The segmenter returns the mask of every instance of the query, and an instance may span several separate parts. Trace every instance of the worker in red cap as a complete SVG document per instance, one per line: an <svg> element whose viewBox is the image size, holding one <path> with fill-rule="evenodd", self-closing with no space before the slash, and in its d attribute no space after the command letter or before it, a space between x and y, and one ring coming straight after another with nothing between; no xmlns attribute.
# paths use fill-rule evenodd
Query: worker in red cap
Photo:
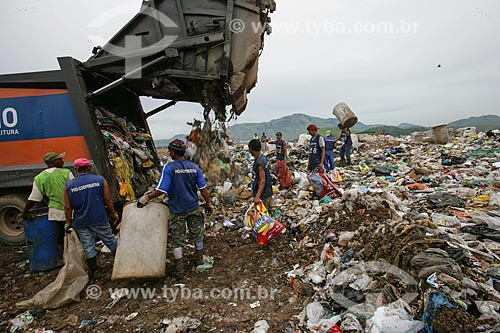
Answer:
<svg viewBox="0 0 500 333"><path fill-rule="evenodd" d="M308 132L312 137L309 144L309 150L308 171L312 172L316 170L316 169L320 172L322 172L325 158L325 143L324 139L318 132L319 128L314 124L310 124L307 128Z"/></svg>
<svg viewBox="0 0 500 333"><path fill-rule="evenodd" d="M198 189L206 202L205 211L206 215L211 215L213 210L211 203L210 194L201 170L197 164L184 159L186 148L185 142L177 139L169 143L168 148L170 156L174 161L167 164L163 167L162 173L155 190L149 193L144 194L138 201L137 206L140 208L144 207L150 200L166 193L168 193L170 213L171 213L169 226L173 248L174 264L173 277L178 281L184 280L184 272L183 249L186 242L186 224L190 236L195 245L195 250L194 263L196 267L204 264L203 253L204 245L203 241L204 225L204 217L199 208L198 197Z"/></svg>
<svg viewBox="0 0 500 333"><path fill-rule="evenodd" d="M77 173L77 177L67 182L64 191L66 224L66 228L72 227L76 230L85 253L91 277L98 278L100 277L97 264L97 252L95 246L95 235L97 235L112 252L116 253L117 243L111 228L110 222L114 224L118 221L118 214L115 212L113 202L110 195L108 183L102 176L91 174L91 164L89 160L84 158L79 158L74 161L74 167Z"/></svg>

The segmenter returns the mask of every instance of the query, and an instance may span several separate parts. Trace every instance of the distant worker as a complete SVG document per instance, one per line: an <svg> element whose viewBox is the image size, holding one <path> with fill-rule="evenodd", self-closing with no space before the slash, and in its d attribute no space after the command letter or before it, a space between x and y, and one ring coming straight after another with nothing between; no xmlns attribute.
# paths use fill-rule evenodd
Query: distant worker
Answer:
<svg viewBox="0 0 500 333"><path fill-rule="evenodd" d="M54 230L58 249L62 259L63 258L64 236L64 224L65 220L64 207L64 186L67 181L75 178L69 169L63 168L64 164L63 158L65 153L58 154L54 152L48 152L43 156L43 160L47 167L44 171L35 176L31 193L26 202L25 207L21 215L24 220L29 218L28 212L33 208L35 204L42 201L45 197L48 201L48 220L53 222Z"/></svg>
<svg viewBox="0 0 500 333"><path fill-rule="evenodd" d="M336 138L331 136L331 131L326 131L326 135L324 139L325 143L325 157L324 166L325 172L329 172L333 170L334 168L334 154L333 150L335 145L336 139Z"/></svg>
<svg viewBox="0 0 500 333"><path fill-rule="evenodd" d="M315 124L310 124L307 129L311 137L309 144L309 150L308 171L313 173L317 168L319 172L322 172L325 158L325 143L324 139L318 132L318 128Z"/></svg>
<svg viewBox="0 0 500 333"><path fill-rule="evenodd" d="M351 156L352 140L351 136L351 132L349 128L345 127L340 124L338 124L338 126L341 131L338 140L342 140L343 144L340 149L340 153L341 163L343 165L345 165L347 159L347 165L352 165Z"/></svg>
<svg viewBox="0 0 500 333"><path fill-rule="evenodd" d="M254 133L253 138L253 139L257 139L258 141L259 137L257 133Z"/></svg>
<svg viewBox="0 0 500 333"><path fill-rule="evenodd" d="M274 169L278 177L279 182L282 189L287 189L291 188L292 184L292 180L290 172L286 162L287 156L287 150L286 146L287 144L282 138L282 133L277 131L276 135L276 139L268 142L275 144L276 148L276 161Z"/></svg>
<svg viewBox="0 0 500 333"><path fill-rule="evenodd" d="M260 139L261 144L262 152L268 152L268 146L267 142L268 140L266 135L264 131Z"/></svg>
<svg viewBox="0 0 500 333"><path fill-rule="evenodd" d="M254 157L254 162L252 170L253 177L252 192L254 199L254 204L258 204L262 201L265 207L270 210L272 206L272 195L273 197L271 177L268 165L269 159L261 153L261 143L258 139L254 139L249 142L248 146L250 154Z"/></svg>
<svg viewBox="0 0 500 333"><path fill-rule="evenodd" d="M74 161L74 167L77 173L77 177L67 182L64 189L66 228L72 228L76 230L83 248L89 268L90 277L100 278L97 262L97 252L95 246L95 236L99 237L110 250L114 253L116 252L117 242L112 231L110 223L115 224L119 219L118 213L114 210L114 206L109 191L109 187L107 182L102 176L91 174L91 166L90 161L84 158L79 158Z"/></svg>
<svg viewBox="0 0 500 333"><path fill-rule="evenodd" d="M211 215L213 211L211 203L210 194L201 170L197 164L183 159L186 151L186 146L182 140L174 140L168 144L169 155L174 160L163 167L162 173L155 190L149 193L144 194L139 200L137 205L141 208L145 206L150 200L166 193L168 194L170 211L171 215L169 228L171 233L174 261L174 266L173 277L180 282L184 277L183 247L185 247L186 239L186 224L190 236L195 244L195 253L194 262L196 266L203 265L204 261L203 256L204 242L203 244L204 222L204 217L199 208L198 197L198 189L206 202L205 211L206 215Z"/></svg>

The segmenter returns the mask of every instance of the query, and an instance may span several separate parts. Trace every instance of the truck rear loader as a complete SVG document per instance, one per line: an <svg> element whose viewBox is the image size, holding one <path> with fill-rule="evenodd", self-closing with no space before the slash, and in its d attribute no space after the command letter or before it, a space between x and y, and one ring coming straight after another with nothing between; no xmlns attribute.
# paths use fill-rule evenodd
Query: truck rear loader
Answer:
<svg viewBox="0 0 500 333"><path fill-rule="evenodd" d="M65 160L69 167L75 158L84 157L90 159L95 167L95 172L104 176L109 183L113 200L118 204L142 194L153 184L159 171L159 162L146 118L183 101L200 103L204 108L206 118L212 110L218 120L225 121L227 117L226 107L230 106L229 114L237 116L247 107L247 95L257 82L258 59L263 48L264 35L270 32L269 15L275 8L274 0L143 0L140 11L106 45L93 47L92 56L84 63L70 57L58 58L60 69L49 71L0 75L0 240L9 244L22 244L24 240L22 221L19 217L31 188L34 176L46 167L42 161L43 154L49 151L66 152ZM144 113L139 96L170 100L154 110Z"/></svg>

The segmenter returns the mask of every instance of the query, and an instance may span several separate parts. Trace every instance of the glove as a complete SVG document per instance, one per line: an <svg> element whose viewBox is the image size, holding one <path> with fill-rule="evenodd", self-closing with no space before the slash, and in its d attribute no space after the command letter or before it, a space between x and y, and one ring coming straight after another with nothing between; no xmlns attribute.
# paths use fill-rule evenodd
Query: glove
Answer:
<svg viewBox="0 0 500 333"><path fill-rule="evenodd" d="M213 207L211 205L207 205L206 207L205 205L205 212L206 216L211 216L213 212Z"/></svg>
<svg viewBox="0 0 500 333"><path fill-rule="evenodd" d="M145 193L137 202L137 206L138 208L142 208L147 205L147 204L150 200Z"/></svg>
<svg viewBox="0 0 500 333"><path fill-rule="evenodd" d="M117 223L119 219L119 216L117 212L116 211L114 212L110 215L110 217L109 221L112 226L115 226Z"/></svg>

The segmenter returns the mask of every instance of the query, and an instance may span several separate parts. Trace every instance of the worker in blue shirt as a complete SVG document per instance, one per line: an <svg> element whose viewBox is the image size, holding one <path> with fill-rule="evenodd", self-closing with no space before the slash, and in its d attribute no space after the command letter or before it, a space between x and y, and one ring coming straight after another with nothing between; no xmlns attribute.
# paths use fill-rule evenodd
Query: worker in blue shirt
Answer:
<svg viewBox="0 0 500 333"><path fill-rule="evenodd" d="M97 258L97 254L95 246L95 236L97 235L114 254L117 247L117 242L113 234L110 223L110 219L114 225L119 219L118 213L114 209L114 205L110 195L108 183L102 176L91 174L91 165L90 161L84 158L79 158L74 161L74 167L78 175L76 178L69 181L65 184L64 191L66 228L72 227L76 230L85 253L91 277L98 278L102 275L98 272Z"/></svg>
<svg viewBox="0 0 500 333"><path fill-rule="evenodd" d="M310 124L307 128L308 132L311 136L309 144L309 151L308 168L307 168L309 172L315 172L317 168L318 172L323 172L323 168L325 157L325 143L324 139L318 132L319 128L314 124Z"/></svg>
<svg viewBox="0 0 500 333"><path fill-rule="evenodd" d="M325 155L324 166L325 172L329 172L334 169L334 155L333 150L335 145L336 139L336 138L331 136L331 131L326 131L326 136L324 137L325 145Z"/></svg>
<svg viewBox="0 0 500 333"><path fill-rule="evenodd" d="M351 133L350 129L340 124L338 124L338 126L341 131L338 140L342 140L344 142L340 149L340 153L341 163L344 166L347 159L347 165L352 165L351 156L352 142Z"/></svg>
<svg viewBox="0 0 500 333"><path fill-rule="evenodd" d="M253 179L252 186L252 192L254 199L254 204L257 204L262 201L265 207L269 210L272 208L272 198L273 194L272 187L271 176L269 168L269 161L267 157L261 153L262 146L259 140L254 139L249 142L248 146L250 154L254 157L254 163L252 169L252 175Z"/></svg>
<svg viewBox="0 0 500 333"><path fill-rule="evenodd" d="M138 207L143 207L152 199L166 193L168 194L170 211L171 215L169 228L171 233L171 238L173 247L174 265L173 277L180 282L184 277L183 248L185 246L186 224L191 238L195 244L195 253L194 262L196 266L203 265L203 247L204 217L199 208L198 197L198 189L206 202L205 211L206 215L211 215L213 210L211 203L210 194L201 170L197 164L184 159L184 155L186 151L186 146L184 142L176 139L168 145L169 154L174 161L165 165L155 190L149 193L144 194L138 201Z"/></svg>

